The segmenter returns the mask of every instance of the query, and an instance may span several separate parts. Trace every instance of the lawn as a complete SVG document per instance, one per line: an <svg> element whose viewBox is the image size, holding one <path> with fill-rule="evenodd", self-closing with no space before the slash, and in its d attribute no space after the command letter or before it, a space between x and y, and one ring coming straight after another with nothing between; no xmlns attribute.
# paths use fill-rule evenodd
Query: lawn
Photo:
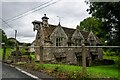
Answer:
<svg viewBox="0 0 120 80"><path fill-rule="evenodd" d="M107 65L95 66L87 67L87 77L90 78L109 78L107 77L114 78L118 78L118 73L120 70L118 69L118 65L116 64L112 65ZM61 64L37 64L37 66L41 66L48 70L56 71L55 70L58 72L62 72L65 73L63 72L70 73L77 73L81 74L82 72L82 67L80 66L69 65ZM104 59L111 59L115 61L116 62L119 60L118 57L114 56L104 56ZM12 50L13 52L13 49L7 48L6 53L6 58L8 58L11 52ZM0 57L2 57L3 49L0 49ZM35 57L34 54L31 53L32 61Z"/></svg>
<svg viewBox="0 0 120 80"><path fill-rule="evenodd" d="M119 57L117 56L104 56L104 59L110 59L115 61L115 64L113 65L103 65L95 66L87 67L87 76L91 78L115 78L120 79L118 76L119 76L118 73L119 71L120 73L120 70L118 68ZM82 71L82 66L67 65L63 64L36 64L39 66L45 67L44 68L49 70L53 70L57 69L58 72L63 72L74 73L72 72L77 73L79 72L81 75Z"/></svg>
<svg viewBox="0 0 120 80"><path fill-rule="evenodd" d="M105 65L97 66L87 67L87 72L88 78L118 78L118 67L115 63L114 65ZM75 66L71 65L59 64L38 64L36 65L41 66L45 68L45 69L54 70L57 68L59 72L64 72L73 73L71 72L78 73L76 72L82 73L82 66Z"/></svg>

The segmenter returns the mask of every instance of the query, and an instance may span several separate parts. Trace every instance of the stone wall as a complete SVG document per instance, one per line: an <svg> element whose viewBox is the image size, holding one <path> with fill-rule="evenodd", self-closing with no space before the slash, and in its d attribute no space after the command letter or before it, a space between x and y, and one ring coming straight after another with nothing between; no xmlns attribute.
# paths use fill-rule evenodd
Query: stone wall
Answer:
<svg viewBox="0 0 120 80"><path fill-rule="evenodd" d="M78 53L78 55L82 56L82 49L77 47L76 48L74 47L44 47L43 50L43 58L44 60L42 61L49 62L57 63L57 62L56 58L60 58L61 57L66 58L64 63L71 64L77 64L77 58L75 53ZM88 58L88 53L87 56Z"/></svg>
<svg viewBox="0 0 120 80"><path fill-rule="evenodd" d="M76 64L80 63L80 64L82 63L77 61L77 56L80 57L81 56L82 58L82 49L79 47L44 47L43 50L43 61L45 62L54 63L61 63L72 64ZM98 51L97 55L98 53L98 58L99 60L102 59L102 49L100 48L99 47ZM87 56L86 56L89 61L91 62L91 55L89 54L89 50L90 49L86 48L86 52ZM61 62L58 62L57 59L58 58L60 58L61 56L64 60L63 62L61 59Z"/></svg>

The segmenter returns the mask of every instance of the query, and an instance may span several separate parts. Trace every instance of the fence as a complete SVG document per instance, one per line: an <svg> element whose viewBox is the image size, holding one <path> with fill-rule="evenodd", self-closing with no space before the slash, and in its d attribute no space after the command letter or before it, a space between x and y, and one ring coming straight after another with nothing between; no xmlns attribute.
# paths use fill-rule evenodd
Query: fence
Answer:
<svg viewBox="0 0 120 80"><path fill-rule="evenodd" d="M82 54L82 71L84 78L86 75L86 58L87 54L86 56L87 51L91 48L97 48L95 49L104 48L115 48L119 49L120 47L120 46L85 46L84 44L81 46L56 46L58 47L54 46L34 46L30 47L32 46L28 46L25 48L34 48L39 49L41 57L42 57L40 60L42 61L43 60L43 55L44 57L43 53L49 52L53 53L57 52L61 52L61 50L64 54L64 51L68 51L66 52L71 53L75 51L83 53ZM3 54L3 62L5 60L6 52L6 47L4 47ZM21 48L23 48L23 46L18 46ZM69 57L68 59L70 59Z"/></svg>

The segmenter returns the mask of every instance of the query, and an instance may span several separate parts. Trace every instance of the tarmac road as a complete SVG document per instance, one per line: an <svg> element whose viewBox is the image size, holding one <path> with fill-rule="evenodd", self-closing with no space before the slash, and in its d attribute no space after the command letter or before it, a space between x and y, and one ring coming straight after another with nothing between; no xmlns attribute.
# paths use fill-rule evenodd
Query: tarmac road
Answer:
<svg viewBox="0 0 120 80"><path fill-rule="evenodd" d="M32 78L29 76L21 72L14 68L9 66L10 65L3 64L0 62L0 66L1 64L3 65L1 66L0 67L0 71L2 68L2 80L38 80L33 78Z"/></svg>

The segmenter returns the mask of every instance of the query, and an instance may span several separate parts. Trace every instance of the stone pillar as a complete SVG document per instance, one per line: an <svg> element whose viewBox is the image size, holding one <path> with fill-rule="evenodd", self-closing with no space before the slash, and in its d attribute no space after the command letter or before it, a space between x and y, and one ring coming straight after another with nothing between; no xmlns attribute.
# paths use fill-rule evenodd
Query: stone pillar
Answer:
<svg viewBox="0 0 120 80"><path fill-rule="evenodd" d="M86 50L85 45L86 44L82 43L82 75L84 79L86 76Z"/></svg>

